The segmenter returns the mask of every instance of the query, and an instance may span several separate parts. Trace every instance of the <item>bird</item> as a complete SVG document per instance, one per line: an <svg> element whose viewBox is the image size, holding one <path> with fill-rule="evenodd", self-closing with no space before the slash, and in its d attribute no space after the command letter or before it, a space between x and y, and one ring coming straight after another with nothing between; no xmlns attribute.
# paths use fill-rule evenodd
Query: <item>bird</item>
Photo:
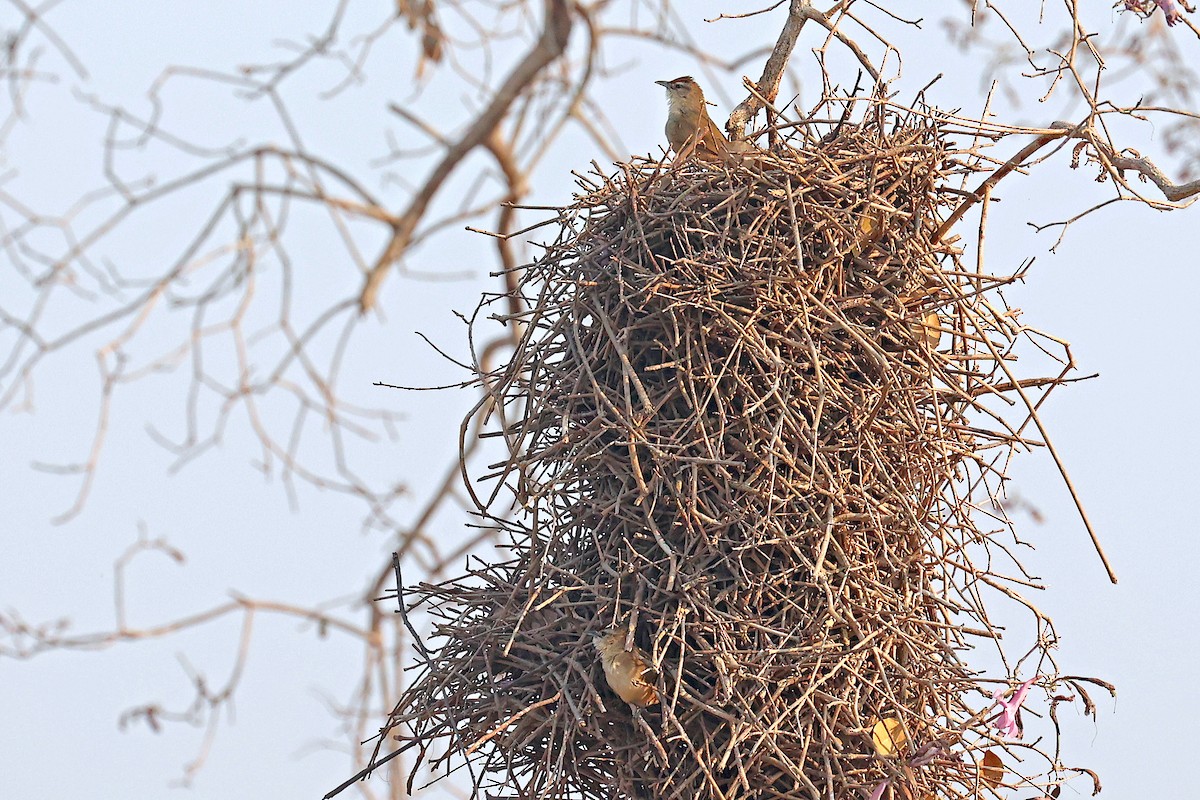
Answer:
<svg viewBox="0 0 1200 800"><path fill-rule="evenodd" d="M691 76L681 76L670 81L654 81L666 89L668 104L668 117L665 128L668 143L679 159L693 154L702 160L719 162L733 160L742 155L756 149L747 142L730 142L708 114L703 91Z"/></svg>
<svg viewBox="0 0 1200 800"><path fill-rule="evenodd" d="M659 696L654 684L657 674L647 653L635 645L630 651L624 648L629 628L624 626L593 637L593 643L599 654L607 682L620 698L635 708L643 708L659 703Z"/></svg>

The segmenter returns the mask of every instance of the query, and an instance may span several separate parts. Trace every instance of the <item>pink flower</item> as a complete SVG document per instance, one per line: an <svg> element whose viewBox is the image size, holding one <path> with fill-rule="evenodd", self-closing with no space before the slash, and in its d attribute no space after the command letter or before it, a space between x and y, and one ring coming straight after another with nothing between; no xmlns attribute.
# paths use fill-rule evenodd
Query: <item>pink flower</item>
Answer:
<svg viewBox="0 0 1200 800"><path fill-rule="evenodd" d="M996 690L993 701L1003 709L993 722L997 730L1004 736L1014 736L1021 739L1022 729L1019 718L1019 711L1031 686L1035 679L1030 679L1020 685L1010 699L1004 700L1005 689Z"/></svg>
<svg viewBox="0 0 1200 800"><path fill-rule="evenodd" d="M1167 26L1173 26L1182 21L1183 16L1175 0L1125 0L1124 8L1149 17L1153 12L1156 5L1163 13ZM1183 5L1191 11L1189 4L1184 1Z"/></svg>
<svg viewBox="0 0 1200 800"><path fill-rule="evenodd" d="M941 740L925 745L906 761L911 766L920 768L932 762L947 748ZM876 785L868 796L868 800L880 800L890 783L891 779L886 779Z"/></svg>
<svg viewBox="0 0 1200 800"><path fill-rule="evenodd" d="M908 765L915 767L922 767L931 763L943 752L945 748L944 744L939 741L928 744L918 750L913 756L908 759Z"/></svg>
<svg viewBox="0 0 1200 800"><path fill-rule="evenodd" d="M1183 19L1182 13L1176 5L1175 0L1156 0L1157 4L1163 12L1167 26L1173 26Z"/></svg>

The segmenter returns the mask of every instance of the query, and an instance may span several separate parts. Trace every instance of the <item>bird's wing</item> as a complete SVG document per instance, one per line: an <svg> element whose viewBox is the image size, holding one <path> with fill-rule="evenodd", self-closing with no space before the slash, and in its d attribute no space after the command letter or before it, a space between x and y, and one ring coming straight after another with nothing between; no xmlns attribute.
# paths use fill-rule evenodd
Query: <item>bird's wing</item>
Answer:
<svg viewBox="0 0 1200 800"><path fill-rule="evenodd" d="M658 672L653 665L650 657L645 651L640 648L635 648L633 656L638 667L637 672L641 681L647 685L652 685L657 682Z"/></svg>
<svg viewBox="0 0 1200 800"><path fill-rule="evenodd" d="M715 129L710 120L705 119L688 136L687 142L682 149L683 152L693 152L704 160L719 160L724 157L726 151L722 140L712 137Z"/></svg>
<svg viewBox="0 0 1200 800"><path fill-rule="evenodd" d="M638 672L638 664L637 660L633 654L625 651L621 651L613 656L611 662L613 671L619 675L626 676L631 680L635 678Z"/></svg>
<svg viewBox="0 0 1200 800"><path fill-rule="evenodd" d="M707 130L706 137L718 148L728 143L728 140L724 133L706 112L704 118Z"/></svg>

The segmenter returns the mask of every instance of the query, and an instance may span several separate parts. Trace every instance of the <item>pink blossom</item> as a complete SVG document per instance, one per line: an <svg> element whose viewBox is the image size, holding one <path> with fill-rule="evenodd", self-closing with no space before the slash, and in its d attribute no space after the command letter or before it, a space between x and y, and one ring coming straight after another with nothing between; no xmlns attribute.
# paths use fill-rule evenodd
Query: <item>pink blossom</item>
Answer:
<svg viewBox="0 0 1200 800"><path fill-rule="evenodd" d="M1004 700L1005 689L996 690L994 697L995 704L1001 705L1002 711L992 723L1003 736L1014 736L1021 739L1022 731L1018 714L1029 690L1035 679L1030 679L1020 685L1010 699Z"/></svg>
<svg viewBox="0 0 1200 800"><path fill-rule="evenodd" d="M1176 5L1175 0L1156 0L1157 4L1163 12L1167 26L1173 26L1183 19L1182 13Z"/></svg>
<svg viewBox="0 0 1200 800"><path fill-rule="evenodd" d="M906 761L911 766L920 768L932 762L947 748L941 740L925 745ZM868 796L868 800L880 800L892 780L886 779L876 785Z"/></svg>
<svg viewBox="0 0 1200 800"><path fill-rule="evenodd" d="M1183 16L1175 0L1125 0L1123 8L1148 16L1153 13L1155 4L1162 10L1167 26L1173 26L1182 21ZM1191 10L1186 2L1182 4Z"/></svg>
<svg viewBox="0 0 1200 800"><path fill-rule="evenodd" d="M944 744L940 742L934 742L919 749L913 756L909 758L907 763L911 766L916 767L922 767L931 763L942 753L945 748Z"/></svg>

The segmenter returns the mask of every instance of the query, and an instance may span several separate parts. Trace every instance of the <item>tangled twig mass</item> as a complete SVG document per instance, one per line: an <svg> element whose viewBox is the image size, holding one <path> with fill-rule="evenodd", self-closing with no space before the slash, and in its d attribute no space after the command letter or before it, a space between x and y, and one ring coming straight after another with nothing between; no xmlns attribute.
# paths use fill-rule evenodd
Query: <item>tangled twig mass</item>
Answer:
<svg viewBox="0 0 1200 800"><path fill-rule="evenodd" d="M512 456L492 473L494 493L478 498L484 517L510 534L511 560L477 564L462 578L416 588L410 602L435 618L435 644L389 722L388 731L435 769L468 763L476 790L523 798L982 797L1016 786L1049 794L1071 773L1060 761L1056 734L1018 742L1016 683L1053 707L1090 680L1061 676L1050 653L1056 641L1051 621L1020 593L1035 582L1021 566L1002 505L1004 471L1012 452L1039 444L1027 429L1036 412L1030 398L1068 380L1070 354L1048 337L1036 342L1065 366L1049 377L1018 377L1011 369L1019 341L1033 341L998 292L1016 278L971 272L940 227L967 193L952 187L979 166L954 149L952 128L931 112L903 110L877 99L859 121L795 127L788 147L738 165L636 161L579 178L582 193L557 216L558 237L520 276L527 312L497 315L524 333L509 363L480 377L490 397L475 413L491 415ZM592 639L626 625L655 668L659 703L635 710L608 687ZM1035 628L1031 647L1012 653L995 604L1029 611ZM490 515L509 487L523 513ZM997 676L972 659L982 643L996 654Z"/></svg>

